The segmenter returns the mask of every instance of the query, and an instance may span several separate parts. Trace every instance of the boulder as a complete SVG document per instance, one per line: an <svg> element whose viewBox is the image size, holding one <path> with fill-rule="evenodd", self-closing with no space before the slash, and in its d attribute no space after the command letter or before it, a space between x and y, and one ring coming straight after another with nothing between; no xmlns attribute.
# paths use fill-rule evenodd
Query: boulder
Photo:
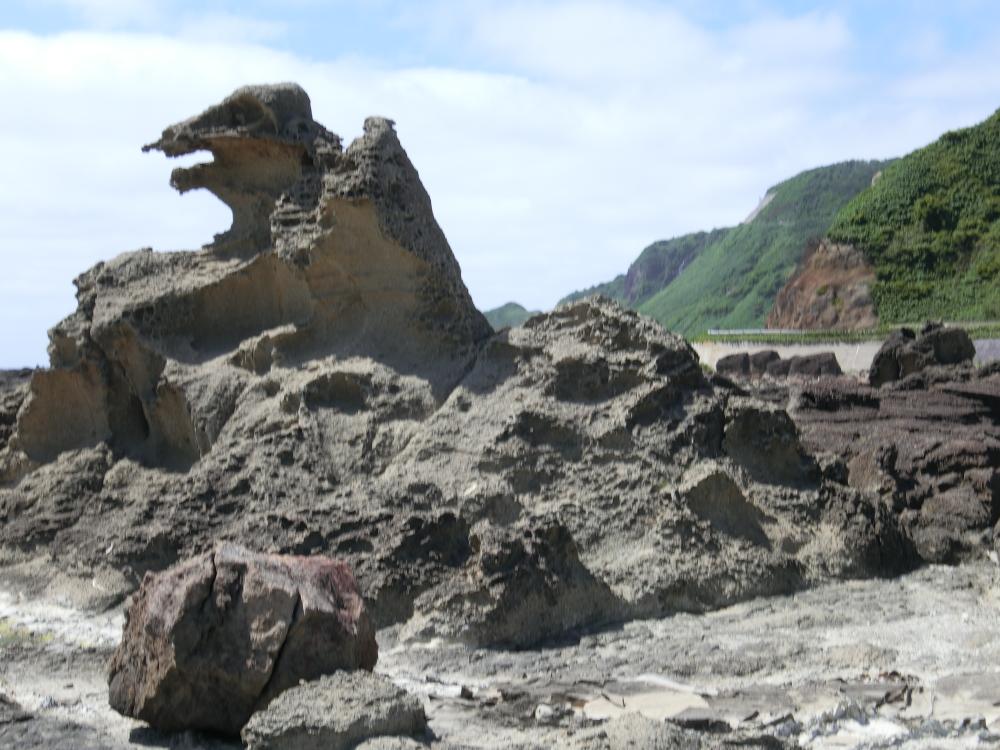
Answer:
<svg viewBox="0 0 1000 750"><path fill-rule="evenodd" d="M311 682L307 682L287 690L270 703L267 708L254 714L242 731L242 738L248 750L349 750L371 738L421 735L426 731L427 723L423 706L418 698L397 687L386 677L365 672L337 672Z"/></svg>
<svg viewBox="0 0 1000 750"><path fill-rule="evenodd" d="M745 353L736 353L720 358L716 364L716 372L724 375L745 377L751 373L751 359L749 354Z"/></svg>
<svg viewBox="0 0 1000 750"><path fill-rule="evenodd" d="M349 566L331 558L259 555L229 543L158 573L148 573L128 609L122 640L109 666L109 699L113 709L163 730L200 729L236 735L254 711L266 706L275 696L298 683L340 670L373 669L378 656L373 629Z"/></svg>
<svg viewBox="0 0 1000 750"><path fill-rule="evenodd" d="M767 373L768 366L773 362L780 360L780 355L775 350L764 350L750 354L750 371L752 375L759 376Z"/></svg>
<svg viewBox="0 0 1000 750"><path fill-rule="evenodd" d="M953 366L972 362L975 356L975 346L964 329L945 327L939 324L929 323L917 334L911 329L905 327L893 332L875 355L869 370L869 383L876 387L905 378L933 366Z"/></svg>
<svg viewBox="0 0 1000 750"><path fill-rule="evenodd" d="M841 375L842 371L834 353L830 352L822 352L817 354L791 357L790 362L788 376L816 377L828 375Z"/></svg>
<svg viewBox="0 0 1000 750"><path fill-rule="evenodd" d="M787 377L790 371L791 365L791 359L777 359L768 363L766 369L766 374L774 378L780 378Z"/></svg>

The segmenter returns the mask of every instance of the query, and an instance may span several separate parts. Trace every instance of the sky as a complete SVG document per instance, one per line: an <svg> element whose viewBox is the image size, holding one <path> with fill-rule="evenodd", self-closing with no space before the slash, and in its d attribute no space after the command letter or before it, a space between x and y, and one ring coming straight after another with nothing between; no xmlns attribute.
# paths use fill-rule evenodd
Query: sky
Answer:
<svg viewBox="0 0 1000 750"><path fill-rule="evenodd" d="M0 368L45 364L48 329L75 308L73 278L95 263L134 248L197 249L231 224L228 209L204 190L180 196L167 185L174 162L139 150L169 124L196 114L244 84L293 80L310 92L315 118L348 141L360 134L366 115L390 116L424 183L474 299L483 310L511 300L542 310L572 291L612 278L654 240L736 223L749 214L768 187L805 169L845 160L896 157L933 140L947 130L978 123L1000 107L1000 5L992 0L796 2L792 0L450 1L340 0L6 0L0 26Z"/></svg>

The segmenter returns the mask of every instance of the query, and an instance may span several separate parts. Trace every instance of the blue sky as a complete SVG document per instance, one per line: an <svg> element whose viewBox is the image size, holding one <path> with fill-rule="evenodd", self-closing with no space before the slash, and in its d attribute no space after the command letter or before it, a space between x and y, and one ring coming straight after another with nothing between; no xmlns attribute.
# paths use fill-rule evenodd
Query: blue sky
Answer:
<svg viewBox="0 0 1000 750"><path fill-rule="evenodd" d="M654 239L739 222L770 185L807 168L850 158L879 158L903 154L952 128L975 123L1000 107L1000 4L980 0L848 2L675 2L568 0L557 2L394 2L99 0L7 0L0 23L0 96L7 105L0 121L0 156L7 178L0 182L0 251L5 271L0 280L0 368L45 362L45 330L74 308L72 278L93 263L134 247L197 248L230 223L225 208L208 194L175 195L166 184L172 163L138 151L166 125L200 111L242 83L296 79L310 91L316 118L349 140L369 113L391 116L426 185L476 302L485 309L515 298L532 307L547 307L569 291L611 278Z"/></svg>

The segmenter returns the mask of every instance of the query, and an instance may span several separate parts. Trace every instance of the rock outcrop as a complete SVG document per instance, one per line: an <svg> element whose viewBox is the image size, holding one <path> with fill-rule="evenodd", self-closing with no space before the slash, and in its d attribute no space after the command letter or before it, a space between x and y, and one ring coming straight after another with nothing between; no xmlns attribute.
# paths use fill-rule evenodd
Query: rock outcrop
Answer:
<svg viewBox="0 0 1000 750"><path fill-rule="evenodd" d="M869 369L869 383L877 387L887 383L902 379L931 367L971 364L976 354L975 346L964 329L945 327L941 324L927 323L918 335L910 328L902 328L894 332L886 341L876 354Z"/></svg>
<svg viewBox="0 0 1000 750"><path fill-rule="evenodd" d="M364 672L338 672L332 675L294 687L280 695L264 710L254 715L241 734L248 750L350 750L366 740L378 737L411 736L424 734L427 726L424 710L419 699L397 687L385 677Z"/></svg>
<svg viewBox="0 0 1000 750"><path fill-rule="evenodd" d="M991 545L1000 516L1000 374L988 367L980 371L969 367L933 368L879 388L847 379L828 379L805 385L794 398L791 412L807 450L833 452L843 464L846 482L858 490L878 495L897 517L904 533L922 560L941 564L979 555Z"/></svg>
<svg viewBox="0 0 1000 750"><path fill-rule="evenodd" d="M0 456L0 547L7 560L38 559L84 578L109 567L135 588L145 575L229 541L250 545L259 552L337 556L351 565L376 627L399 623L411 639L442 635L477 643L523 646L609 622L717 607L759 595L789 592L832 578L891 573L918 561L887 502L875 492L846 485L842 471L812 455L783 408L755 399L722 378L707 379L687 341L604 298L580 300L495 335L473 306L427 197L388 120L369 119L363 136L348 147L312 120L302 89L286 86L245 88L198 117L168 129L152 147L174 155L207 148L216 161L175 171L173 181L182 190L205 185L233 207L234 227L198 253L126 253L79 277L79 310L52 330L51 369L34 373Z"/></svg>
<svg viewBox="0 0 1000 750"><path fill-rule="evenodd" d="M51 368L32 377L30 394L0 462L0 479L12 480L63 453L104 444L147 465L184 470L210 450L248 378L227 369L263 376L276 362L293 368L318 356L374 356L400 372L421 375L439 396L458 379L491 327L471 301L445 237L433 218L429 199L387 119L368 118L363 136L343 151L339 138L312 120L309 100L302 88L291 84L244 88L197 117L169 128L148 148L176 156L207 149L215 159L210 163L174 170L171 181L181 192L203 186L219 196L233 211L233 226L203 252L160 254L141 250L98 265L77 278L78 311L49 332ZM213 361L217 375L210 384L200 373Z"/></svg>
<svg viewBox="0 0 1000 750"><path fill-rule="evenodd" d="M876 327L878 320L870 291L875 281L875 272L860 250L853 246L834 243L825 239L810 245L795 271L779 292L765 323L768 328L783 329L862 329Z"/></svg>
<svg viewBox="0 0 1000 750"><path fill-rule="evenodd" d="M237 735L254 711L267 706L277 695L299 683L341 670L373 670L378 656L374 631L351 571L344 563L320 556L305 557L258 555L231 544L223 546L159 573L148 573L128 610L123 638L109 665L109 697L113 709L163 730L198 729Z"/></svg>

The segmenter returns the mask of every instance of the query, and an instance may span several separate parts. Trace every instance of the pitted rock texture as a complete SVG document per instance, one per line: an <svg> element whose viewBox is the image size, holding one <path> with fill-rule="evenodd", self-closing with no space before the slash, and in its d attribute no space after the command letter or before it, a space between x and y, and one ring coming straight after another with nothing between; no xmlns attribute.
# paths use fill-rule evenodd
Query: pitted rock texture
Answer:
<svg viewBox="0 0 1000 750"><path fill-rule="evenodd" d="M248 750L350 750L371 738L422 735L428 726L421 700L394 685L388 678L364 672L338 672L329 676L291 688L275 699L266 709L255 714L243 730L242 737Z"/></svg>
<svg viewBox="0 0 1000 750"><path fill-rule="evenodd" d="M969 365L958 367L931 367L879 388L847 379L829 379L805 385L793 398L791 413L808 450L834 452L843 464L848 484L864 492L875 493L890 506L921 559L928 562L951 562L982 554L990 545L1000 517L1000 375L991 368L975 369Z"/></svg>
<svg viewBox="0 0 1000 750"><path fill-rule="evenodd" d="M654 322L603 298L582 299L495 335L473 306L419 180L387 120L368 120L365 135L342 152L337 138L312 121L300 88L245 88L201 116L169 128L154 146L171 155L209 148L217 161L174 174L179 187L207 186L234 206L234 229L198 253L129 252L79 277L79 309L52 331L52 368L35 373L0 461L0 550L9 559L47 557L81 577L110 566L137 587L143 576L228 540L273 553L336 555L351 564L376 626L402 623L414 639L440 635L480 643L526 646L576 630L632 618L708 609L764 594L791 592L830 578L877 575L905 569L917 560L884 497L847 485L842 472L810 455L785 410L753 398L723 378L706 379L692 347Z"/></svg>
<svg viewBox="0 0 1000 750"><path fill-rule="evenodd" d="M163 730L195 729L237 734L255 710L263 708L280 693L305 681L341 670L373 669L378 658L374 630L348 565L322 556L302 557L255 554L234 545L223 546L161 572L147 574L128 611L123 638L109 665L109 697L113 709Z"/></svg>
<svg viewBox="0 0 1000 750"><path fill-rule="evenodd" d="M26 370L0 371L0 451L5 448L13 432L16 422L18 413L27 395L32 374L32 370Z"/></svg>
<svg viewBox="0 0 1000 750"><path fill-rule="evenodd" d="M233 227L202 252L158 254L144 249L93 267L77 279L78 311L50 331L51 369L33 375L28 398L0 458L0 478L9 481L67 451L107 444L145 464L184 470L210 449L250 377L266 373L276 362L295 367L322 355L371 356L403 373L420 375L440 398L469 366L478 346L493 330L473 305L445 237L434 220L429 199L387 119L369 118L363 135L344 152L337 137L312 121L306 92L291 84L242 89L196 118L170 128L151 146L172 156L209 149L215 161L174 171L172 182L181 190L206 186L233 208Z"/></svg>

